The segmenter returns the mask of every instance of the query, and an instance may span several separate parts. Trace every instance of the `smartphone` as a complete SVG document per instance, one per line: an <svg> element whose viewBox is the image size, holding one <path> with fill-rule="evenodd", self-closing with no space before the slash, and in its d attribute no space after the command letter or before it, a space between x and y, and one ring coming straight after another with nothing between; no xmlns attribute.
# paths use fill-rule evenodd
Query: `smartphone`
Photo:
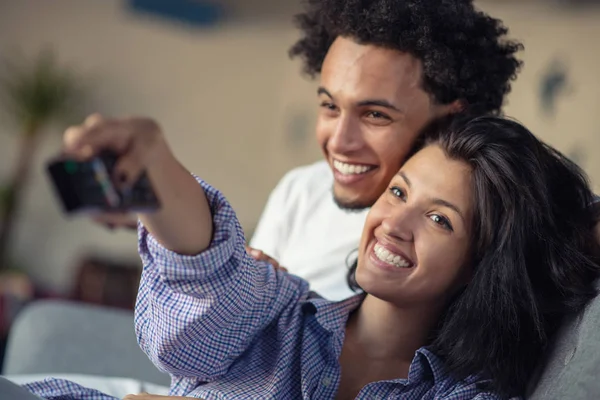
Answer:
<svg viewBox="0 0 600 400"><path fill-rule="evenodd" d="M65 212L70 214L84 212L118 212L122 213L133 212L149 212L161 207L147 174L143 173L134 185L125 190L120 189L113 181L113 170L118 158L114 153L106 152L94 158L86 161L80 161L72 159L55 159L48 162L46 168L56 193Z"/></svg>

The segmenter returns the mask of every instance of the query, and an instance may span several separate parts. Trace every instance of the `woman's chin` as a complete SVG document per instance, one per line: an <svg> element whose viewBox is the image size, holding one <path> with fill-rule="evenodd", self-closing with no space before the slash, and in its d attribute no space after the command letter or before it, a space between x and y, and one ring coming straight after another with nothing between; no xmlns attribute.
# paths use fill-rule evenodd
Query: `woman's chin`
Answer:
<svg viewBox="0 0 600 400"><path fill-rule="evenodd" d="M381 279L368 272L364 273L357 271L356 276L356 282L365 293L379 298L386 297L385 293L389 291L389 285L386 285L386 282L382 282Z"/></svg>
<svg viewBox="0 0 600 400"><path fill-rule="evenodd" d="M357 283L364 292L369 295L394 304L399 300L398 296L403 297L402 293L405 292L406 274L400 274L399 276L383 271L377 267L373 268L366 267L368 268L357 268L356 275L355 275Z"/></svg>

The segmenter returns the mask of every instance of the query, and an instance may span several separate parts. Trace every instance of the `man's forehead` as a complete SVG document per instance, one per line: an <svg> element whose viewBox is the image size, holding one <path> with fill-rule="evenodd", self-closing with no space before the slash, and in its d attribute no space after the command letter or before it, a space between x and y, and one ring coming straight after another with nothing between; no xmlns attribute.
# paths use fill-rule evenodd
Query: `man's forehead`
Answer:
<svg viewBox="0 0 600 400"><path fill-rule="evenodd" d="M422 67L421 62L410 54L371 45L364 45L356 43L348 39L338 39L332 46L324 62L321 74L321 86L333 95L353 97L357 101L372 98L385 98L390 101L407 95L407 92L416 91L423 92L421 85Z"/></svg>
<svg viewBox="0 0 600 400"><path fill-rule="evenodd" d="M395 76L399 76L416 79L420 79L422 72L422 63L420 60L409 53L370 44L361 44L346 38L338 38L331 46L325 58L323 65L322 72L326 73L331 69L336 70L339 74L339 70L347 70L366 77L372 76L373 77L383 78Z"/></svg>

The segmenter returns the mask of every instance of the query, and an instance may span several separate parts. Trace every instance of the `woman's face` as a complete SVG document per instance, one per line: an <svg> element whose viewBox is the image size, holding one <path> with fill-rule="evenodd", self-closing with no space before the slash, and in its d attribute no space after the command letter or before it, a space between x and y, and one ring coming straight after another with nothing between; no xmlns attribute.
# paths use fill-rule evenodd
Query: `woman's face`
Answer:
<svg viewBox="0 0 600 400"><path fill-rule="evenodd" d="M393 178L387 189L372 207L365 223L360 245L356 281L366 293L400 306L441 306L460 288L466 284L470 278L469 257L473 209L470 166L463 162L449 159L438 145L429 145L411 157Z"/></svg>

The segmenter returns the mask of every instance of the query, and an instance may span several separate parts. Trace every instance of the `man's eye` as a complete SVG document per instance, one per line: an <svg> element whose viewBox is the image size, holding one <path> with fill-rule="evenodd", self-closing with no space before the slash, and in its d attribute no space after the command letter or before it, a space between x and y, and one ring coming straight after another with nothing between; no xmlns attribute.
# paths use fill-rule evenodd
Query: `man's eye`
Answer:
<svg viewBox="0 0 600 400"><path fill-rule="evenodd" d="M370 118L377 119L381 119L390 120L391 118L385 114L377 111L369 111L366 115Z"/></svg>
<svg viewBox="0 0 600 400"><path fill-rule="evenodd" d="M333 111L337 110L336 109L336 106L332 103L328 102L322 102L320 106L323 108Z"/></svg>

